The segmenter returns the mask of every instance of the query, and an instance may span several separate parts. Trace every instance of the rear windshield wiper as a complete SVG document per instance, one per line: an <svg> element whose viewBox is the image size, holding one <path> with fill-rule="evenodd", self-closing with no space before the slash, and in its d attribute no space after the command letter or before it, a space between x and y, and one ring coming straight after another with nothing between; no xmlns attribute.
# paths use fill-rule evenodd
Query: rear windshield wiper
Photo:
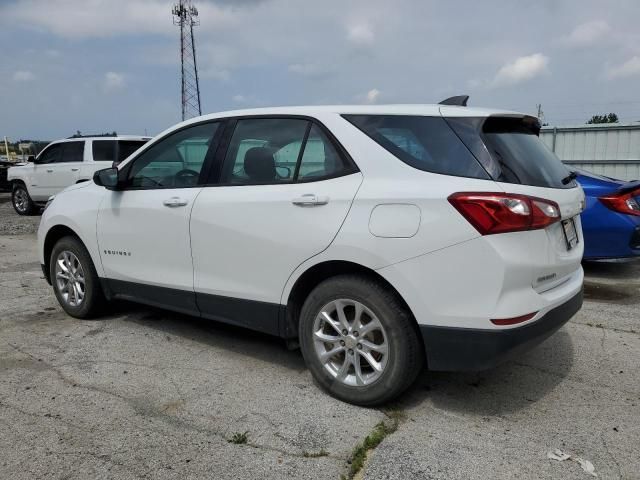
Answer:
<svg viewBox="0 0 640 480"><path fill-rule="evenodd" d="M577 178L578 174L576 171L571 171L568 175L561 180L562 184L565 185L569 184L569 183Z"/></svg>

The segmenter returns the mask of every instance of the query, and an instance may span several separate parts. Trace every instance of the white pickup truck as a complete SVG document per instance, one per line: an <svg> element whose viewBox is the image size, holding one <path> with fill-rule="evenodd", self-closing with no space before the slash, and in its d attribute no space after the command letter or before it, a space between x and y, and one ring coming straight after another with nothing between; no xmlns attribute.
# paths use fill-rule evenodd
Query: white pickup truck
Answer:
<svg viewBox="0 0 640 480"><path fill-rule="evenodd" d="M92 179L94 172L101 169L108 168L114 163L119 163L147 142L152 137L128 136L92 136L82 137L76 136L52 142L35 157L30 157L28 163L9 168L6 177L12 188L12 203L16 212L21 215L30 215L38 212L48 199L70 185Z"/></svg>

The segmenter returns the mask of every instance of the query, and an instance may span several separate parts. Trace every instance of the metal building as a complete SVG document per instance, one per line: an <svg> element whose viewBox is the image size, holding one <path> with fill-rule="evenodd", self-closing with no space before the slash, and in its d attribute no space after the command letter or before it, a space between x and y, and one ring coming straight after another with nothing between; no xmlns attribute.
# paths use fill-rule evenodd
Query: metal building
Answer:
<svg viewBox="0 0 640 480"><path fill-rule="evenodd" d="M542 128L540 136L546 144L564 163L603 175L626 180L640 179L640 123L631 123L627 124L602 124L556 127L546 126Z"/></svg>

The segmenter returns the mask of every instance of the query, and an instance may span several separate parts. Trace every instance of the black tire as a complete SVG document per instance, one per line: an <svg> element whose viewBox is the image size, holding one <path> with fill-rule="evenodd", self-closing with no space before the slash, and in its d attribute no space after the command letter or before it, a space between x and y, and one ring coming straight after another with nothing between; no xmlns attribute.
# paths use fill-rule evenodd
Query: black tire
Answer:
<svg viewBox="0 0 640 480"><path fill-rule="evenodd" d="M54 292L58 301L67 314L74 317L83 319L92 318L104 312L106 301L99 278L96 272L95 267L87 250L80 240L76 237L72 236L66 236L57 241L53 248L51 253L49 270ZM64 298L56 278L56 265L59 255L65 251L71 252L77 259L82 267L84 274L84 297L82 301L79 305L75 306L70 305Z"/></svg>
<svg viewBox="0 0 640 480"><path fill-rule="evenodd" d="M333 396L349 403L365 406L373 406L385 403L396 397L412 384L422 369L424 362L423 346L418 334L414 319L396 293L380 282L366 276L354 275L340 275L326 280L317 286L308 296L303 306L300 319L299 340L304 359L313 376L320 386ZM333 301L344 298L354 300L362 304L377 316L386 333L388 348L388 357L386 366L379 377L370 384L362 386L347 385L328 372L321 362L315 349L313 333L315 320L324 306Z"/></svg>
<svg viewBox="0 0 640 480"><path fill-rule="evenodd" d="M32 215L38 212L40 210L31 198L25 185L20 183L14 185L12 192L12 204L15 211L20 215Z"/></svg>

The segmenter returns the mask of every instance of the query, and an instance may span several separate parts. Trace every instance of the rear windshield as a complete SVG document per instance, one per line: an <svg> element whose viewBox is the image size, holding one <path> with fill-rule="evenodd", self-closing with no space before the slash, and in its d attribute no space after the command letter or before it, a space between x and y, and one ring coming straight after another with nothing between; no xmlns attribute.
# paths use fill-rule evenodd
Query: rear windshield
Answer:
<svg viewBox="0 0 640 480"><path fill-rule="evenodd" d="M446 119L447 121L493 179L500 182L552 188L571 188L575 186L573 180L563 185L563 181L569 174L569 170L546 146L539 138L539 125L537 119L530 117L515 118L499 117L477 118L459 117Z"/></svg>
<svg viewBox="0 0 640 480"><path fill-rule="evenodd" d="M460 140L442 117L379 115L345 115L344 117L387 150L405 163L415 168L433 173L485 179L491 179L469 150Z"/></svg>
<svg viewBox="0 0 640 480"><path fill-rule="evenodd" d="M126 159L131 154L147 142L147 140L93 140L92 145L93 155L94 161L107 161L119 163Z"/></svg>
<svg viewBox="0 0 640 480"><path fill-rule="evenodd" d="M400 160L418 169L434 173L482 179L491 179L501 182L555 188L572 188L576 183L563 184L562 180L569 176L569 171L538 137L539 121L533 117L512 118L508 117L437 117L390 115L345 115L344 117Z"/></svg>

